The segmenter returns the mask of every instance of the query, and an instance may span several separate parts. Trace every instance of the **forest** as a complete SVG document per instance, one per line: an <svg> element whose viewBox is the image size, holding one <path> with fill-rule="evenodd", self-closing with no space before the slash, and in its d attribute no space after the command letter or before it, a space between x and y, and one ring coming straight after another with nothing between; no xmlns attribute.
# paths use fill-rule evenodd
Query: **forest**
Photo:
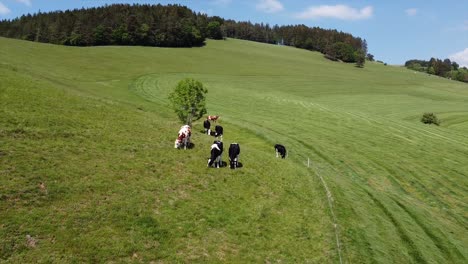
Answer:
<svg viewBox="0 0 468 264"><path fill-rule="evenodd" d="M124 45L154 46L161 47L191 47L202 46L207 38L216 39L235 38L273 44L285 45L320 52L326 55L329 59L347 62L356 62L368 55L366 41L358 37L340 31L302 25L271 26L267 24L242 21L227 20L217 16L209 16L203 13L195 12L182 5L115 4L99 7L29 14L10 20L0 20L0 36L39 42L73 46Z"/></svg>
<svg viewBox="0 0 468 264"><path fill-rule="evenodd" d="M417 71L446 78L463 82L468 82L468 69L465 67L460 67L454 60L453 62L448 58L443 60L436 58L431 58L429 61L413 59L414 60L409 60L405 62L405 67Z"/></svg>

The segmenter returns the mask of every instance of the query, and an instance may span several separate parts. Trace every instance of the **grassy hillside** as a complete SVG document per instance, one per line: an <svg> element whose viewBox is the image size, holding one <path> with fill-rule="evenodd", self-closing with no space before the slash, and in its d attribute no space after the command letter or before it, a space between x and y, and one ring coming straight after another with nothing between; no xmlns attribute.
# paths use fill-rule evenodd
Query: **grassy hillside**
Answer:
<svg viewBox="0 0 468 264"><path fill-rule="evenodd" d="M465 263L468 257L467 184L468 165L468 85L418 73L401 68L368 63L364 69L328 61L319 54L297 49L236 40L209 41L206 47L181 49L126 47L75 48L40 44L0 38L0 211L0 261L9 262L173 262L322 262L381 263ZM167 105L167 96L179 79L193 77L203 82L209 90L207 106L210 114L219 114L225 130L224 142L240 142L243 168L235 171L205 168L211 138L200 133L201 121L195 124L194 150L174 151L173 142L180 125ZM434 112L443 120L440 127L424 125L418 121L424 112ZM278 142L288 146L289 159L279 160L274 157L273 144Z"/></svg>

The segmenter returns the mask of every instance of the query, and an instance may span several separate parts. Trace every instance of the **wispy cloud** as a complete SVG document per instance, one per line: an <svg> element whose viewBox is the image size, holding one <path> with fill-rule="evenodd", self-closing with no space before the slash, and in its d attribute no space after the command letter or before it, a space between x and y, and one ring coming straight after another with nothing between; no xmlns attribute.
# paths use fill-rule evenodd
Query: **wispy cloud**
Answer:
<svg viewBox="0 0 468 264"><path fill-rule="evenodd" d="M6 15L10 13L11 11L10 9L1 2L0 3L0 15Z"/></svg>
<svg viewBox="0 0 468 264"><path fill-rule="evenodd" d="M371 18L373 14L373 6L367 6L361 9L352 8L346 5L322 5L320 6L313 6L308 8L304 11L297 14L295 17L301 19L310 19L331 18L343 20L359 20Z"/></svg>
<svg viewBox="0 0 468 264"><path fill-rule="evenodd" d="M31 0L14 0L17 2L24 4L28 6L32 6L32 4Z"/></svg>
<svg viewBox="0 0 468 264"><path fill-rule="evenodd" d="M211 1L211 4L219 6L225 6L229 5L232 1L233 0L215 0Z"/></svg>
<svg viewBox="0 0 468 264"><path fill-rule="evenodd" d="M277 0L261 0L257 3L256 8L257 10L268 13L275 13L283 10L284 8L282 4Z"/></svg>
<svg viewBox="0 0 468 264"><path fill-rule="evenodd" d="M468 20L466 20L461 23L455 26L452 26L445 29L448 31L468 31Z"/></svg>
<svg viewBox="0 0 468 264"><path fill-rule="evenodd" d="M465 20L463 24L459 26L459 29L462 31L468 31L468 20Z"/></svg>
<svg viewBox="0 0 468 264"><path fill-rule="evenodd" d="M408 8L410 9L406 9L405 12L407 15L408 16L413 16L417 15L418 11L418 9L416 8Z"/></svg>
<svg viewBox="0 0 468 264"><path fill-rule="evenodd" d="M457 62L460 66L463 66L468 67L468 48L465 48L464 50L457 53L453 54L449 56L450 60Z"/></svg>

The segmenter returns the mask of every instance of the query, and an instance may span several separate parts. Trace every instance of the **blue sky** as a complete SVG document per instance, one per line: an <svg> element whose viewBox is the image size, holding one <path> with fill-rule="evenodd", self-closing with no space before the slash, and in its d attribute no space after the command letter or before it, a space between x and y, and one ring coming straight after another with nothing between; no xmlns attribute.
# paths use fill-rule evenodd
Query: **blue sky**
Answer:
<svg viewBox="0 0 468 264"><path fill-rule="evenodd" d="M410 59L449 58L456 61L461 65L468 66L468 0L448 0L442 1L420 0L373 0L347 0L335 1L313 0L209 0L155 1L65 0L0 0L0 19L11 19L23 14L56 10L61 10L102 5L116 3L159 3L164 4L175 3L185 5L193 10L236 20L268 23L272 25L299 24L335 29L351 33L367 40L370 52L379 60L392 64L401 64Z"/></svg>

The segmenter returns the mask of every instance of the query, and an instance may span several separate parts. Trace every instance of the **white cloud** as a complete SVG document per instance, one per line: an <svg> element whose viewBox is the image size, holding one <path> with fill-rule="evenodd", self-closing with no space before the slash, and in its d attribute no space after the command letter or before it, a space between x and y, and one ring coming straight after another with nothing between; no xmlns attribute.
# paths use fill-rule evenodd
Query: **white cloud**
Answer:
<svg viewBox="0 0 468 264"><path fill-rule="evenodd" d="M335 6L327 5L322 5L320 6L313 6L300 13L296 14L296 18L303 19L311 19L328 18L332 18L344 20L357 20L366 19L370 18L373 14L373 6L367 6L359 10L359 9L354 8L344 5L333 5Z"/></svg>
<svg viewBox="0 0 468 264"><path fill-rule="evenodd" d="M466 48L462 51L449 56L450 60L457 62L460 66L463 66L468 67L468 48Z"/></svg>
<svg viewBox="0 0 468 264"><path fill-rule="evenodd" d="M1 2L0 3L0 15L5 15L10 13L11 11L10 9Z"/></svg>
<svg viewBox="0 0 468 264"><path fill-rule="evenodd" d="M416 8L408 8L410 9L406 9L405 12L408 16L414 16L418 13L418 9Z"/></svg>
<svg viewBox="0 0 468 264"><path fill-rule="evenodd" d="M283 10L284 8L282 4L277 0L261 0L257 3L256 8L257 10L262 11L268 13L275 13Z"/></svg>

